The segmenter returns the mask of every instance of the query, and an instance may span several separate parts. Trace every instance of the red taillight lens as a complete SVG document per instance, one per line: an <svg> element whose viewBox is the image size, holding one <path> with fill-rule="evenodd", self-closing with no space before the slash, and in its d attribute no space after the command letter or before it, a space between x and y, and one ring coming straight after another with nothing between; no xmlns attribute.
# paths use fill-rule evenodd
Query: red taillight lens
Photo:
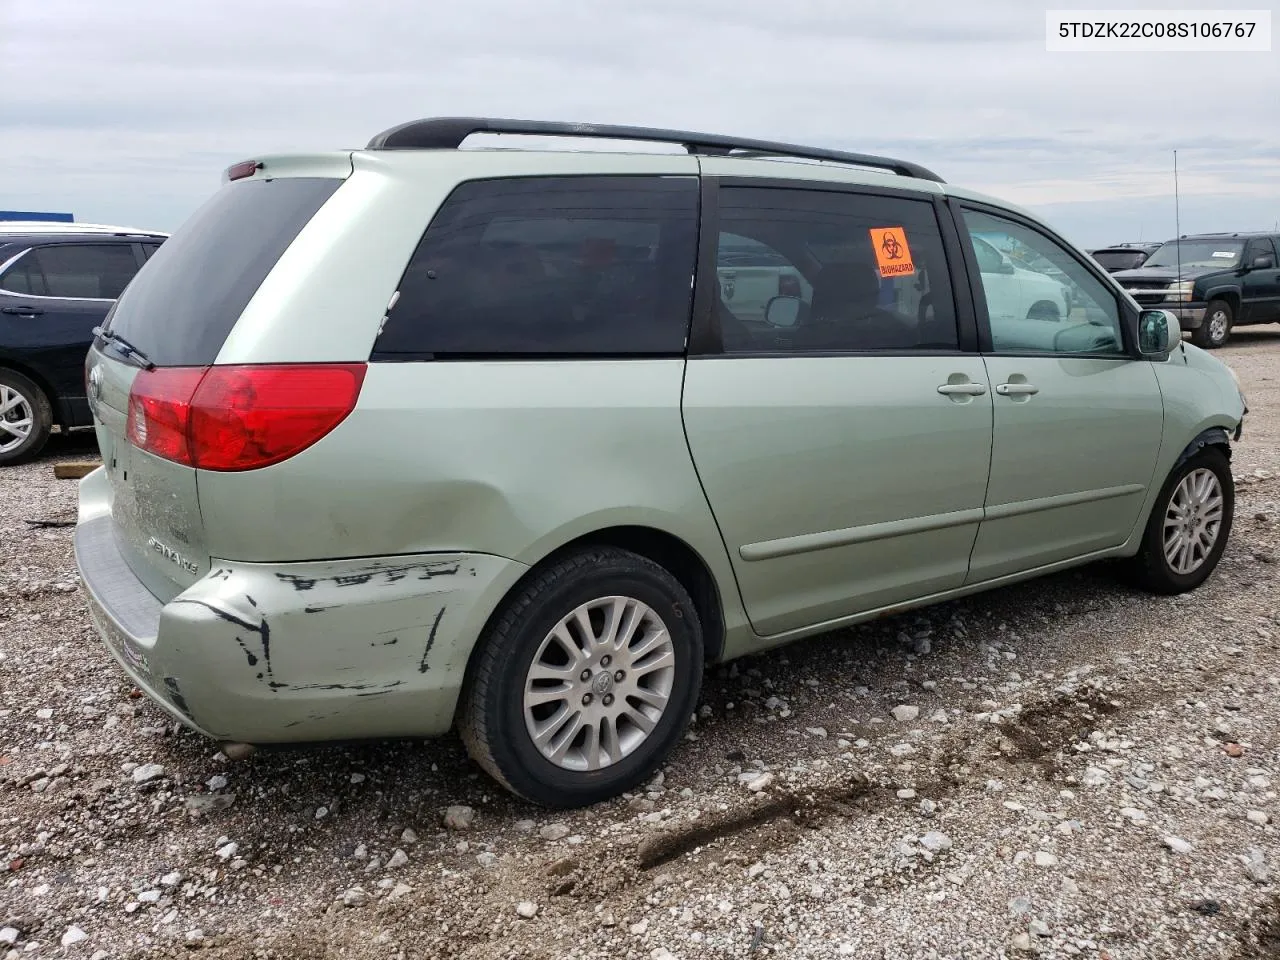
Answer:
<svg viewBox="0 0 1280 960"><path fill-rule="evenodd" d="M207 367L179 367L174 368L159 368L141 372L135 377L130 391L126 433L129 441L139 448L169 460L193 466L188 439L192 399Z"/></svg>
<svg viewBox="0 0 1280 960"><path fill-rule="evenodd" d="M134 382L129 404L128 437L135 445L156 455L201 469L220 471L251 470L278 463L308 448L337 426L355 407L367 368L364 364L288 364L253 366L217 366L206 368L164 368L140 373Z"/></svg>
<svg viewBox="0 0 1280 960"><path fill-rule="evenodd" d="M800 298L802 295L800 283L798 277L792 274L780 274L778 277L778 296L783 296Z"/></svg>

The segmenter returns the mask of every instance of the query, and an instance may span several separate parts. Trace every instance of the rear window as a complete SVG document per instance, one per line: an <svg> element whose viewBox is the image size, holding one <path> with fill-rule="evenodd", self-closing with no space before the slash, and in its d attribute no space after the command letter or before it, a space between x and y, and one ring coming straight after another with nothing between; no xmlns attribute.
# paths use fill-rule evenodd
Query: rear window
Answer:
<svg viewBox="0 0 1280 960"><path fill-rule="evenodd" d="M697 233L698 187L695 177L601 177L547 177L467 182L453 192L428 227L403 276L397 301L375 345L374 360L487 357L668 355L683 352L688 329Z"/></svg>
<svg viewBox="0 0 1280 960"><path fill-rule="evenodd" d="M118 302L108 326L160 366L211 365L244 308L272 268L303 227L343 182L333 178L283 178L273 180L249 179L226 184L151 255Z"/></svg>

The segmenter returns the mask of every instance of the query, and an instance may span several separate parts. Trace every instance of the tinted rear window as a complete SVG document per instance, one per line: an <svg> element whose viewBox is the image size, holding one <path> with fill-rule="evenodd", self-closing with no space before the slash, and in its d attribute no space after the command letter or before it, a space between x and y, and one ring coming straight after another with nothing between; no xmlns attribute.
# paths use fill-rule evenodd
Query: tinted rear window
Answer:
<svg viewBox="0 0 1280 960"><path fill-rule="evenodd" d="M250 179L226 184L150 257L118 302L109 325L111 331L124 337L159 366L212 365L225 340L254 293L298 233L343 181L327 178L285 178L272 180Z"/></svg>
<svg viewBox="0 0 1280 960"><path fill-rule="evenodd" d="M682 353L687 335L697 234L698 185L695 177L601 177L549 177L468 182L452 193L427 229L402 278L398 299L375 346L374 359L594 355L658 355Z"/></svg>

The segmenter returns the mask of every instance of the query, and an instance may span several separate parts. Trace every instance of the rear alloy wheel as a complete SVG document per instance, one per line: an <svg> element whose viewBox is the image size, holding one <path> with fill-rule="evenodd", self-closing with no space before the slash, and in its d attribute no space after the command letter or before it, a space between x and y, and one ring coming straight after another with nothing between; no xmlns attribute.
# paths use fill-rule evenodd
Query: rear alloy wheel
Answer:
<svg viewBox="0 0 1280 960"><path fill-rule="evenodd" d="M0 466L17 463L34 456L45 446L52 427L52 411L49 401L41 390L26 377L9 370L0 370Z"/></svg>
<svg viewBox="0 0 1280 960"><path fill-rule="evenodd" d="M1233 325L1234 317L1231 305L1225 300L1213 300L1207 305L1201 326L1193 332L1192 340L1195 345L1207 349L1214 349L1222 346L1228 341Z"/></svg>
<svg viewBox="0 0 1280 960"><path fill-rule="evenodd" d="M702 673L701 629L695 609L686 591L668 571L642 556L614 548L592 548L552 563L507 601L484 636L463 697L462 738L473 758L496 779L517 794L552 808L582 806L617 795L648 780L676 743L692 713Z"/></svg>
<svg viewBox="0 0 1280 960"><path fill-rule="evenodd" d="M1168 479L1152 512L1139 554L1132 560L1139 584L1154 592L1168 594L1182 593L1200 586L1216 568L1228 541L1234 513L1234 487L1228 459L1217 446L1208 446L1179 466Z"/></svg>

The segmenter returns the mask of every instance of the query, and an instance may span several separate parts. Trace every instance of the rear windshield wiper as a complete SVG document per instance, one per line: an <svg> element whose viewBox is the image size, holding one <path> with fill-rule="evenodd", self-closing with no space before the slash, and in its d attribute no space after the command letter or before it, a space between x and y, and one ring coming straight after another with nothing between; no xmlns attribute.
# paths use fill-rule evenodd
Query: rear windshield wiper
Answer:
<svg viewBox="0 0 1280 960"><path fill-rule="evenodd" d="M104 330L101 326L93 328L92 332L96 337L113 346L129 362L145 370L155 369L155 364L142 352L119 334Z"/></svg>

